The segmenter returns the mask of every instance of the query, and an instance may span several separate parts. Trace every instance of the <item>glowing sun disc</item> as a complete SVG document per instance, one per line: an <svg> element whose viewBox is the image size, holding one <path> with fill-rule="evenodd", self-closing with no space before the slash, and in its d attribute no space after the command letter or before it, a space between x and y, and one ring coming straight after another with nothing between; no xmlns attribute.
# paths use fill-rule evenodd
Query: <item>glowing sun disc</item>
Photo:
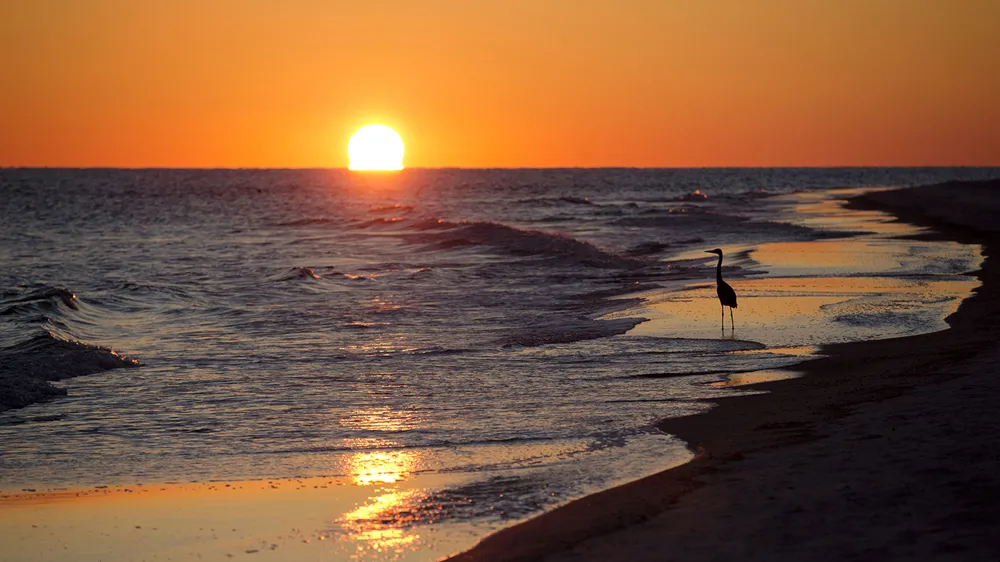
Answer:
<svg viewBox="0 0 1000 562"><path fill-rule="evenodd" d="M362 127L352 135L348 145L349 169L360 171L371 170L384 171L399 170L403 168L404 145L400 135L388 126L375 124Z"/></svg>

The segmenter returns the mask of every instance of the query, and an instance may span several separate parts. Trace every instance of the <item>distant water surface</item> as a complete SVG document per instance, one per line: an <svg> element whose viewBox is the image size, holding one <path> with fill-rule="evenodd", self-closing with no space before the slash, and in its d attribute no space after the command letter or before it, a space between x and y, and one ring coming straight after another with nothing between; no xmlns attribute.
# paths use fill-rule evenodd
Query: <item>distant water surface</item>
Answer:
<svg viewBox="0 0 1000 562"><path fill-rule="evenodd" d="M368 176L328 170L0 170L0 355L10 364L60 371L109 367L109 348L141 363L138 368L119 368L61 382L69 396L0 414L0 489L338 475L361 485L396 482L421 473L452 474L465 483L436 497L450 508L434 517L495 527L558 503L684 462L691 456L685 444L654 429L656 420L701 411L704 397L744 391L707 385L731 374L792 365L821 343L940 330L942 318L976 285L964 273L978 266L978 250L967 246L914 242L906 249L888 245L892 225L873 233L871 218L838 211L842 188L893 186L997 176L997 169L891 169L503 170L408 170L396 175ZM712 256L702 251L717 247L727 251L725 274L742 297L735 334L720 338ZM837 256L865 246L868 266ZM820 299L798 311L787 308L795 296Z"/></svg>

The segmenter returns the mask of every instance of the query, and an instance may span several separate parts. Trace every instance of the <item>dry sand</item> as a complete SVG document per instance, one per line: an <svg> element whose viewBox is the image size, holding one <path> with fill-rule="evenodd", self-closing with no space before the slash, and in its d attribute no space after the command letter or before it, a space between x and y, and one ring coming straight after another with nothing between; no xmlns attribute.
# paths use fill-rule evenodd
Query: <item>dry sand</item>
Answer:
<svg viewBox="0 0 1000 562"><path fill-rule="evenodd" d="M886 559L1000 560L1000 419L996 405L1000 389L1000 277L996 254L1000 245L1000 181L972 184L949 184L870 194L854 204L884 208L910 222L935 226L945 238L983 245L985 261L978 276L983 286L948 319L951 328L941 333L824 347L827 357L803 363L804 377L760 384L766 394L724 399L709 413L665 421L661 428L696 446L701 454L691 463L582 499L491 536L453 560L804 560Z"/></svg>

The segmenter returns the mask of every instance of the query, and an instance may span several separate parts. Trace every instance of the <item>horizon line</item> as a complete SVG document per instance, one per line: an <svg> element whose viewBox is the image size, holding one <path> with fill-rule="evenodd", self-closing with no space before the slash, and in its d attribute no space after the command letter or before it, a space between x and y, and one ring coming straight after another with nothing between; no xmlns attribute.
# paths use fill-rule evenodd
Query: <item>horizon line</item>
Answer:
<svg viewBox="0 0 1000 562"><path fill-rule="evenodd" d="M378 174L387 175L403 173L409 170L418 171L462 170L694 170L717 169L833 169L922 168L1000 168L999 164L928 164L906 165L893 164L887 165L779 165L771 166L763 165L755 166L733 165L707 166L436 166L406 167L400 170L384 171L361 171L351 170L347 167L301 166L222 166L214 167L192 166L40 166L22 165L0 166L0 170L177 170L204 171L262 171L267 170L308 171L317 170L340 171L358 174Z"/></svg>

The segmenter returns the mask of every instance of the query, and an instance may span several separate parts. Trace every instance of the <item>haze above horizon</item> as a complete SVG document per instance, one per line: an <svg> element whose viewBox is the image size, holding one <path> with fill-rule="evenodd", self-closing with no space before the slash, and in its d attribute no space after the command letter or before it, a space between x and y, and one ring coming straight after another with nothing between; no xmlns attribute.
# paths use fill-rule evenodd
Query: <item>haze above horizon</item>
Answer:
<svg viewBox="0 0 1000 562"><path fill-rule="evenodd" d="M45 0L0 6L0 70L5 78L0 94L0 166L256 168L347 167L347 139L362 125L378 122L392 126L406 141L406 167L700 167L1000 165L1000 51L995 49L993 27L1000 18L1000 2L972 0L948 3L931 0L709 2L568 0L403 1L378 4L300 0L284 3L180 0L139 3L110 0Z"/></svg>

